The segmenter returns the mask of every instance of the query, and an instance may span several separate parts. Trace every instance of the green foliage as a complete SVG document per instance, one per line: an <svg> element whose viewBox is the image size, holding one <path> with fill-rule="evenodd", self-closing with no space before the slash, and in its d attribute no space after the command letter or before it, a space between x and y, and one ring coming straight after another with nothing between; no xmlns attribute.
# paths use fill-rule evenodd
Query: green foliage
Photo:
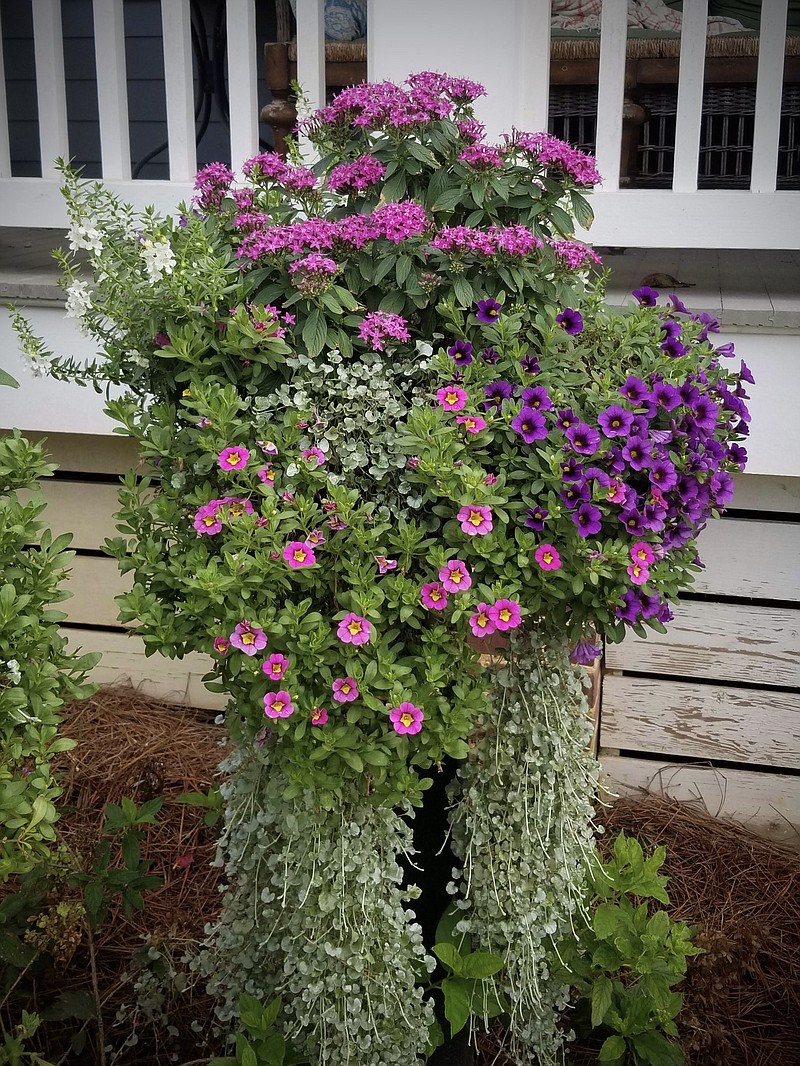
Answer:
<svg viewBox="0 0 800 1066"><path fill-rule="evenodd" d="M639 1066L680 1066L685 1059L676 1040L678 1033L675 1021L683 1005L683 995L674 988L686 974L687 958L702 951L692 943L695 930L683 922L672 920L666 910L651 907L650 899L668 906L667 878L659 873L666 857L662 846L646 857L638 841L621 833L615 840L613 857L607 864L597 863L593 875L594 897L587 926L579 931L578 947L568 942L565 959L575 989L590 1014L592 1031L606 1035L598 1054L599 1062L621 1066L627 1062Z"/></svg>
<svg viewBox="0 0 800 1066"><path fill-rule="evenodd" d="M157 887L162 883L159 877L148 873L149 862L141 857L141 843L146 833L142 827L156 824L156 817L164 802L163 797L157 797L139 805L127 797L123 797L118 805L111 803L106 807L103 834L95 850L89 870L76 870L68 878L69 884L82 890L87 920L92 929L97 929L105 920L112 900L118 895L124 915L130 916L133 912L144 908L143 892Z"/></svg>
<svg viewBox="0 0 800 1066"><path fill-rule="evenodd" d="M221 792L218 787L211 787L207 793L193 792L183 793L175 798L174 802L204 808L205 812L202 820L207 827L215 827L221 821L224 804Z"/></svg>
<svg viewBox="0 0 800 1066"><path fill-rule="evenodd" d="M35 1036L40 1027L42 1019L34 1012L23 1010L19 1021L10 1032L6 1031L2 1033L2 1044L0 1044L0 1066L54 1066L36 1052L25 1049L25 1042Z"/></svg>
<svg viewBox="0 0 800 1066"><path fill-rule="evenodd" d="M297 1056L275 1025L282 1001L276 996L266 1007L262 1007L258 999L248 994L241 994L239 1001L239 1014L242 1028L236 1037L236 1057L216 1058L211 1060L208 1066L292 1066L307 1061Z"/></svg>
<svg viewBox="0 0 800 1066"><path fill-rule="evenodd" d="M52 606L69 595L62 589L73 554L67 550L72 535L53 536L40 519L45 507L37 481L54 473L41 446L30 442L15 431L0 441L0 698L0 883L15 873L23 872L45 856L55 837L56 801L61 791L50 767L55 756L73 747L73 742L59 735L59 710L65 699L82 699L94 691L85 679L100 656L69 653L58 627L64 615Z"/></svg>

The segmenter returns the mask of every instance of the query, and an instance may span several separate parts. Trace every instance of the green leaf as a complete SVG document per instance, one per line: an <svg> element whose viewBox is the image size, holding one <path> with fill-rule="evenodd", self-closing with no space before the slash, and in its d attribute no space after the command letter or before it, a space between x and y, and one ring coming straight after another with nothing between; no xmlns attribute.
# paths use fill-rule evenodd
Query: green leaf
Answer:
<svg viewBox="0 0 800 1066"><path fill-rule="evenodd" d="M17 380L0 367L0 386L6 386L14 388L19 388L19 384Z"/></svg>
<svg viewBox="0 0 800 1066"><path fill-rule="evenodd" d="M453 944L445 942L434 945L433 952L436 956L449 970L455 974L460 975L462 972L463 959L459 952Z"/></svg>
<svg viewBox="0 0 800 1066"><path fill-rule="evenodd" d="M33 948L6 930L0 929L0 959L20 970L25 969L36 957L37 953Z"/></svg>
<svg viewBox="0 0 800 1066"><path fill-rule="evenodd" d="M260 1034L262 1027L262 1008L259 1000L255 997L246 993L242 993L239 998L238 1004L239 1008L239 1013L242 1024L250 1030L253 1035Z"/></svg>
<svg viewBox="0 0 800 1066"><path fill-rule="evenodd" d="M445 1016L450 1024L452 1037L466 1025L471 1012L472 988L471 984L457 978L444 978L441 986L444 997L444 1008Z"/></svg>
<svg viewBox="0 0 800 1066"><path fill-rule="evenodd" d="M455 187L446 190L439 195L431 210L434 212L452 212L457 205L461 202L464 192L461 187Z"/></svg>
<svg viewBox="0 0 800 1066"><path fill-rule="evenodd" d="M571 190L570 193L571 206L577 222L582 227L586 229L590 228L594 220L594 214L592 209L585 197L576 190Z"/></svg>
<svg viewBox="0 0 800 1066"><path fill-rule="evenodd" d="M85 886L84 893L84 900L86 908L87 917L93 928L97 927L100 923L105 909L105 903L103 889L99 883L95 882L90 882Z"/></svg>
<svg viewBox="0 0 800 1066"><path fill-rule="evenodd" d="M621 922L621 913L619 907L612 903L602 903L596 909L593 916L593 925L595 933L601 940L609 939L619 930Z"/></svg>
<svg viewBox="0 0 800 1066"><path fill-rule="evenodd" d="M71 1018L86 1020L96 1016L96 1003L93 995L85 991L74 991L70 990L63 992L47 1007L42 1012L42 1018L47 1021L61 1021Z"/></svg>
<svg viewBox="0 0 800 1066"><path fill-rule="evenodd" d="M263 1066L283 1066L286 1049L286 1042L284 1036L278 1032L272 1032L262 1041L260 1049Z"/></svg>
<svg viewBox="0 0 800 1066"><path fill-rule="evenodd" d="M679 1046L670 1041L660 1033L652 1031L632 1036L630 1039L637 1055L642 1062L647 1063L651 1066L681 1066L684 1062L684 1056Z"/></svg>
<svg viewBox="0 0 800 1066"><path fill-rule="evenodd" d="M593 981L591 998L592 1006L592 1027L596 1028L601 1025L612 1002L613 994L613 983L606 975L601 974Z"/></svg>
<svg viewBox="0 0 800 1066"><path fill-rule="evenodd" d="M303 326L302 338L310 356L316 356L322 351L327 335L327 323L325 317L319 308L314 308Z"/></svg>
<svg viewBox="0 0 800 1066"><path fill-rule="evenodd" d="M136 833L130 832L125 835L122 844L122 854L126 867L130 870L138 869L140 861L140 844Z"/></svg>
<svg viewBox="0 0 800 1066"><path fill-rule="evenodd" d="M619 1035L613 1035L606 1039L600 1049L598 1055L598 1061L606 1063L615 1063L622 1062L626 1052L626 1046L625 1039Z"/></svg>
<svg viewBox="0 0 800 1066"><path fill-rule="evenodd" d="M505 964L503 958L497 954L486 952L475 952L462 957L462 975L466 978L480 979L492 976L502 970Z"/></svg>
<svg viewBox="0 0 800 1066"><path fill-rule="evenodd" d="M468 934L455 931L455 927L464 915L464 911L454 903L450 904L443 914L437 926L435 934L435 943L440 944L444 942L452 944L460 954L465 948L468 953L470 949L470 942Z"/></svg>

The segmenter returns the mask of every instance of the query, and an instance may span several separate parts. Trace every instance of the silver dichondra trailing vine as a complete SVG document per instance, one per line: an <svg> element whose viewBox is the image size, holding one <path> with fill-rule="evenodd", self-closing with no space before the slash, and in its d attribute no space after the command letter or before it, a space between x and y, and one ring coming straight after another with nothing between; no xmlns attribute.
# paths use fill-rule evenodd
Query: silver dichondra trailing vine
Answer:
<svg viewBox="0 0 800 1066"><path fill-rule="evenodd" d="M586 872L593 855L592 817L598 767L588 748L591 730L581 672L570 663L564 636L534 629L515 640L477 730L477 740L454 785L457 801L452 813L453 850L464 867L450 890L462 893L457 903L465 912L458 928L471 936L474 947L498 953L506 959L504 990L511 1004L510 1050L515 1062L545 1064L557 1062L565 1035L558 1022L568 1003L569 989L551 974L559 939L572 935L573 916L585 903Z"/></svg>

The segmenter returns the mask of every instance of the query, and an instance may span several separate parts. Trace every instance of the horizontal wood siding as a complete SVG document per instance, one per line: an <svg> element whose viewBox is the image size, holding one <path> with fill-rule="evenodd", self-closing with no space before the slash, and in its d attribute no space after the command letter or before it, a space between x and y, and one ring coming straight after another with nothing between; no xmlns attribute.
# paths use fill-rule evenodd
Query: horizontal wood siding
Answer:
<svg viewBox="0 0 800 1066"><path fill-rule="evenodd" d="M632 633L620 645L609 645L606 650L606 668L610 670L713 680L723 677L730 681L763 685L800 687L800 610L683 600L675 609L675 619L667 628L667 634L650 633L645 641Z"/></svg>
<svg viewBox="0 0 800 1066"><path fill-rule="evenodd" d="M697 804L713 815L739 821L752 830L779 842L795 846L800 845L800 789L796 775L768 774L744 770L691 765L679 765L643 759L623 758L608 754L603 757L607 792L612 797L643 789L681 801Z"/></svg>
<svg viewBox="0 0 800 1066"><path fill-rule="evenodd" d="M734 596L800 602L800 523L727 518L709 523L699 538L698 547L705 569L696 579L693 591L718 596Z"/></svg>
<svg viewBox="0 0 800 1066"><path fill-rule="evenodd" d="M603 742L606 747L665 755L776 767L789 770L800 770L800 692L777 692L765 689L655 680L649 678L606 676L604 683L602 729Z"/></svg>

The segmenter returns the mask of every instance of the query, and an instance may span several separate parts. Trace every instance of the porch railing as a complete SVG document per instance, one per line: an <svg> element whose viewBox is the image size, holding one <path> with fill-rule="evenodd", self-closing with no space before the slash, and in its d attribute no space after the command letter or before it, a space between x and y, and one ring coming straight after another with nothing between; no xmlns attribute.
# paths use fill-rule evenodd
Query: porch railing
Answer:
<svg viewBox="0 0 800 1066"><path fill-rule="evenodd" d="M698 189L698 162L704 77L707 0L685 0L680 53L673 180L671 189L641 189L620 187L627 29L627 0L604 0L600 43L596 137L598 164L605 181L594 197L596 221L590 237L598 245L796 249L800 244L800 192L776 189L788 0L763 0L757 72L752 174L749 189ZM485 0L369 0L368 70L370 78L399 77L426 66L484 79L490 92L487 117L490 133L506 127L547 128L550 57L550 6L547 0L495 0L490 12ZM139 207L151 203L166 211L191 194L191 180L197 166L189 0L161 0L169 180L133 180L128 129L128 97L123 0L92 0L102 180ZM42 177L12 177L3 60L0 49L0 226L61 227L65 220L53 160L70 155L60 0L32 0L38 122ZM261 75L255 16L257 0L226 0L230 156L235 163L258 151L257 82ZM323 0L297 0L298 78L312 104L323 100L325 94ZM480 70L465 69L470 51L464 47L467 34L479 35Z"/></svg>

